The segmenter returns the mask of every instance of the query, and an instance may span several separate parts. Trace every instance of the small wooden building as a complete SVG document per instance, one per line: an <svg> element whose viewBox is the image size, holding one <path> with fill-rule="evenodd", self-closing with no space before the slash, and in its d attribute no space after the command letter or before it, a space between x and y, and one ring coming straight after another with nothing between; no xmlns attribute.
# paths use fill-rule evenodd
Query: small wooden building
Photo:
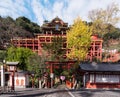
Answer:
<svg viewBox="0 0 120 97"><path fill-rule="evenodd" d="M27 72L23 71L17 71L19 72L15 72L14 79L15 88L27 88L25 87L29 86L29 74ZM11 86L12 84L12 76L10 74L9 79L8 85Z"/></svg>
<svg viewBox="0 0 120 97"><path fill-rule="evenodd" d="M1 73L0 80L0 85L1 87L6 86L13 87L13 82L14 84L14 88L27 88L25 87L29 86L29 76L30 76L28 72L26 71L16 71L15 70L14 75L13 77L13 72L6 70L8 71L4 71L2 74L2 70L0 67L0 75Z"/></svg>
<svg viewBox="0 0 120 97"><path fill-rule="evenodd" d="M82 74L83 82L85 88L94 88L92 89L97 88L120 88L120 64L118 63L98 63L92 62L94 63L84 63L80 64L80 73Z"/></svg>

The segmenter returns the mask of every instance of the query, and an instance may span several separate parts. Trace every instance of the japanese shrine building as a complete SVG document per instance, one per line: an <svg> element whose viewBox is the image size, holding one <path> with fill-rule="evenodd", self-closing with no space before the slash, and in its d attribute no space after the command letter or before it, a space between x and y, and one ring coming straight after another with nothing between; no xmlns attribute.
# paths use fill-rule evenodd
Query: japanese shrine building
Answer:
<svg viewBox="0 0 120 97"><path fill-rule="evenodd" d="M61 36L63 39L64 40L63 45L63 50L66 50L66 31L69 29L68 24L69 23L66 23L59 18L57 17L55 18L51 21L50 22L46 21L45 21L41 27L42 31L42 33L35 36L37 37L33 38L23 38L25 39L21 38L13 39L11 40L12 44L18 47L23 47L32 49L33 51L38 53L38 55L41 55L42 53L43 43L51 43L53 38L53 37L57 36ZM89 50L88 57L87 55L87 60L88 60L92 61L94 57L95 58L98 58L96 59L101 60L102 58L102 39L97 38L99 37L93 36L91 38L92 42L91 46Z"/></svg>
<svg viewBox="0 0 120 97"><path fill-rule="evenodd" d="M118 63L98 63L92 62L94 63L81 63L80 66L80 73L82 74L84 86L86 88L93 88L91 89L100 88L120 88L120 64Z"/></svg>

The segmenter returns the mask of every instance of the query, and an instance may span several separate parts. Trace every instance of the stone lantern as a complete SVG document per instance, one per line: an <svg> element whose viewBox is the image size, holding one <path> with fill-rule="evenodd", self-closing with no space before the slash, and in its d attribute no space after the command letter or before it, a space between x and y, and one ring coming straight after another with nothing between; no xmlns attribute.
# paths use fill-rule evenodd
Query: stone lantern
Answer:
<svg viewBox="0 0 120 97"><path fill-rule="evenodd" d="M17 71L17 66L19 62L6 62L7 68L8 66L8 71L11 72L12 72L12 85L11 89L14 91L15 90L14 79L15 72Z"/></svg>

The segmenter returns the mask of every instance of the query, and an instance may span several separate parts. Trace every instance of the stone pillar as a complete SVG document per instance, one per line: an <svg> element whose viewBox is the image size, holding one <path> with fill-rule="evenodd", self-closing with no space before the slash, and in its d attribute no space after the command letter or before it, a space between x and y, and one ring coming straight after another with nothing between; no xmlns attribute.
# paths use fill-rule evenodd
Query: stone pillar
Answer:
<svg viewBox="0 0 120 97"><path fill-rule="evenodd" d="M83 86L86 87L85 77L85 73L83 76Z"/></svg>
<svg viewBox="0 0 120 97"><path fill-rule="evenodd" d="M11 87L14 92L15 89L15 85L14 80L15 74L13 70L12 75L12 87Z"/></svg>
<svg viewBox="0 0 120 97"><path fill-rule="evenodd" d="M42 82L40 78L39 83L39 89L43 88L42 87Z"/></svg>
<svg viewBox="0 0 120 97"><path fill-rule="evenodd" d="M4 87L5 85L5 76L4 71L4 67L5 66L1 65L1 87Z"/></svg>

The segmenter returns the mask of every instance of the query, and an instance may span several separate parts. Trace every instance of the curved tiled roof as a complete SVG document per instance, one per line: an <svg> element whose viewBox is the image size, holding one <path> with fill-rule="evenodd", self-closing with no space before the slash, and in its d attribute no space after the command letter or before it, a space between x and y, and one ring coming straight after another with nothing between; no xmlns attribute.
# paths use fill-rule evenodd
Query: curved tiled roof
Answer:
<svg viewBox="0 0 120 97"><path fill-rule="evenodd" d="M55 17L52 21L63 21L58 17L59 16Z"/></svg>
<svg viewBox="0 0 120 97"><path fill-rule="evenodd" d="M112 63L114 64L110 63L111 64L105 63L81 63L80 66L81 69L85 71L99 71L97 72L102 71L117 71L118 72L119 71L120 73L120 64L118 63Z"/></svg>

